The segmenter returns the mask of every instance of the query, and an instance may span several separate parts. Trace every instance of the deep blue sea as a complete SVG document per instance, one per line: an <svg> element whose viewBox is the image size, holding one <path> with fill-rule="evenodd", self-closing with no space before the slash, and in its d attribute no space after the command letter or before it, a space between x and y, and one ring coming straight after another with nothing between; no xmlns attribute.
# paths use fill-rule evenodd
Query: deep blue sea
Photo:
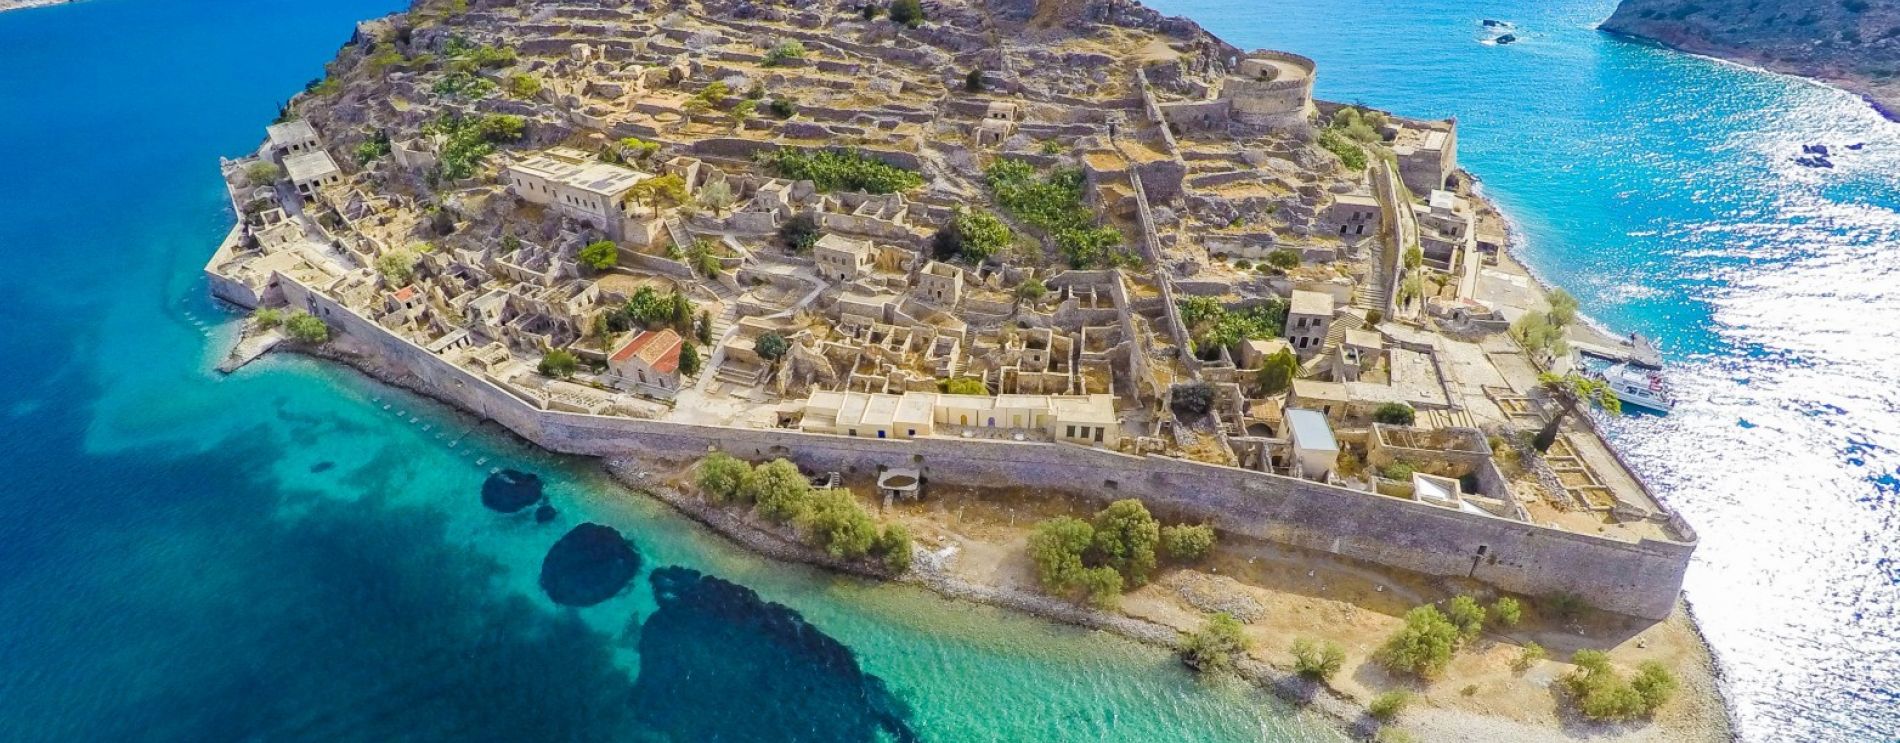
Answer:
<svg viewBox="0 0 1900 743"><path fill-rule="evenodd" d="M0 740L1067 740L1338 740L1328 729L1248 690L1197 684L1160 651L924 594L763 562L604 481L588 463L546 456L458 415L330 367L272 359L227 379L210 371L234 320L205 297L197 269L230 223L215 158L252 149L279 102L319 72L356 20L398 9L399 0L95 0L0 15L0 276L0 389ZM1157 0L1242 46L1289 48L1320 62L1319 95L1421 116L1460 116L1463 160L1516 222L1521 254L1541 276L1573 290L1597 322L1661 339L1684 403L1673 416L1614 420L1616 435L1654 485L1698 527L1704 540L1687 585L1747 740L1900 740L1900 516L1900 130L1842 92L1605 37L1592 30L1612 3ZM582 523L607 524L632 541L640 568L629 591L588 608L557 606L540 587L543 556ZM482 488L497 467L537 474L557 515L548 523L483 507ZM1823 172L1791 164L1800 144L1866 144ZM1481 43L1481 17L1515 20L1522 43L1502 48Z"/></svg>

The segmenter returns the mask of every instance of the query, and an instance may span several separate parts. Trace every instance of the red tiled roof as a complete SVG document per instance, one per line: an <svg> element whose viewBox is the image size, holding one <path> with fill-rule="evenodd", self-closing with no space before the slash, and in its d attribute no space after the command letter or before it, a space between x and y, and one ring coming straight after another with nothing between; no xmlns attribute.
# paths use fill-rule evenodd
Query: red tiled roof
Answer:
<svg viewBox="0 0 1900 743"><path fill-rule="evenodd" d="M393 294L394 299L399 302L405 302L414 297L416 293L416 287L413 285L407 285Z"/></svg>
<svg viewBox="0 0 1900 743"><path fill-rule="evenodd" d="M643 331L625 344L610 357L613 362L618 363L637 357L656 372L669 374L677 370L683 339L674 330L667 329L659 331Z"/></svg>

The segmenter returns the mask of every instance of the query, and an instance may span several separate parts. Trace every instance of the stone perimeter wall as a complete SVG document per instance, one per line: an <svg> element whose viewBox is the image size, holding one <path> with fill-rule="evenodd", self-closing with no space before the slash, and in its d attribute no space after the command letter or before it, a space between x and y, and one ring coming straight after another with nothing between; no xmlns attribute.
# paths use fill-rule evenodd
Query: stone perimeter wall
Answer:
<svg viewBox="0 0 1900 743"><path fill-rule="evenodd" d="M716 449L749 459L785 456L808 468L863 473L891 466L921 467L925 478L973 486L1011 486L1074 492L1101 502L1136 496L1167 518L1211 523L1223 531L1435 576L1469 577L1527 596L1572 593L1603 609L1660 621L1672 612L1694 544L1646 540L1629 543L1344 489L1292 478L1165 457L1131 455L1072 445L953 439L873 440L772 429L741 429L542 410L472 372L456 366L279 273L265 294L280 294L290 307L309 311L373 351L388 368L404 370L421 388L500 424L549 451L605 457L638 454L690 459ZM215 296L251 307L256 295L207 269Z"/></svg>

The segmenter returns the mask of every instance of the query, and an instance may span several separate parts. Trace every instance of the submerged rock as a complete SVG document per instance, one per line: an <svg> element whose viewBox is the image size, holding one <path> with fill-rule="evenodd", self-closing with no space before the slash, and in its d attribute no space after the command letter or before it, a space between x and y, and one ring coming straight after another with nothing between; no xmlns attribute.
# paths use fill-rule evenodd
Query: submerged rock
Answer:
<svg viewBox="0 0 1900 743"><path fill-rule="evenodd" d="M536 522L544 524L552 521L557 514L556 509L550 504L544 503L536 509L534 516Z"/></svg>
<svg viewBox="0 0 1900 743"><path fill-rule="evenodd" d="M329 470L335 467L335 462L325 460L312 465L308 470L312 473L321 473Z"/></svg>
<svg viewBox="0 0 1900 743"><path fill-rule="evenodd" d="M1505 45L1513 43L1518 40L1514 34L1506 33L1496 38L1495 42L1499 45Z"/></svg>
<svg viewBox="0 0 1900 743"><path fill-rule="evenodd" d="M539 477L533 474L510 469L504 469L489 476L482 486L482 500L484 505L492 510L503 513L515 513L543 499L543 486Z"/></svg>
<svg viewBox="0 0 1900 743"><path fill-rule="evenodd" d="M585 523L575 527L554 544L544 559L539 583L550 599L561 605L583 607L597 604L619 594L637 574L642 559L632 544L613 528L596 523Z"/></svg>
<svg viewBox="0 0 1900 743"><path fill-rule="evenodd" d="M658 608L639 629L640 668L633 695L635 713L654 728L671 732L679 740L764 740L839 743L911 742L921 739L911 725L911 710L880 678L863 670L852 650L806 621L799 613L783 605L766 601L748 588L682 567L661 567L649 576Z"/></svg>

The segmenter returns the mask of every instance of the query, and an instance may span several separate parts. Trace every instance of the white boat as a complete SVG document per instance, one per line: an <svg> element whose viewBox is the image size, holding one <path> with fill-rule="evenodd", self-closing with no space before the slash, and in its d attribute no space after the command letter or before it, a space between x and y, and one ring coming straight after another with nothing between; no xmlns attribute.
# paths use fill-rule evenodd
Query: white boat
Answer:
<svg viewBox="0 0 1900 743"><path fill-rule="evenodd" d="M1625 362L1610 366L1599 375L1623 405L1633 405L1657 412L1668 413L1673 409L1673 403L1667 385L1660 370L1638 366Z"/></svg>

